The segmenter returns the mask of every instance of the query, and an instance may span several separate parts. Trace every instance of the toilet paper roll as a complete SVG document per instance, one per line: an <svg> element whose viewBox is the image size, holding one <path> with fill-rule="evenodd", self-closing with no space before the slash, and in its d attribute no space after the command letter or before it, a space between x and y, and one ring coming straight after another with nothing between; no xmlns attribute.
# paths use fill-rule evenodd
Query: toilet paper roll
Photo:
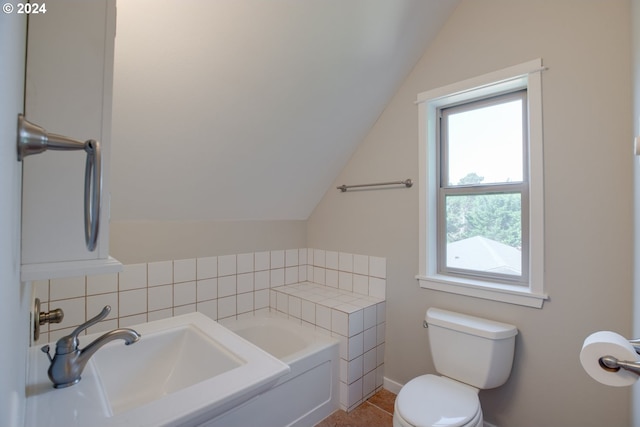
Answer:
<svg viewBox="0 0 640 427"><path fill-rule="evenodd" d="M633 346L623 337L615 332L607 331L600 331L592 334L585 339L580 355L580 360L584 369L592 378L601 383L610 386L629 386L633 384L637 381L638 377L635 373L622 369L615 372L609 371L605 369L601 366L599 361L601 357L608 356L612 356L621 361L634 361L638 360L638 356Z"/></svg>

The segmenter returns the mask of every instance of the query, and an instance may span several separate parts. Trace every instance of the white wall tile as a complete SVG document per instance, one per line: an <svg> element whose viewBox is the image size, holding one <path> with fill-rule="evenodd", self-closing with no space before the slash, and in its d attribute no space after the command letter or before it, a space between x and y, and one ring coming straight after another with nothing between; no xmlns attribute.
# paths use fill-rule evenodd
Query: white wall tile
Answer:
<svg viewBox="0 0 640 427"><path fill-rule="evenodd" d="M277 268L279 269L274 269L270 270L270 287L275 288L273 287L283 286L284 284L284 268Z"/></svg>
<svg viewBox="0 0 640 427"><path fill-rule="evenodd" d="M296 318L301 318L301 299L297 297L293 296L289 296L288 309L288 314Z"/></svg>
<svg viewBox="0 0 640 427"><path fill-rule="evenodd" d="M256 271L254 274L254 288L256 291L270 288L270 273L268 269L264 271Z"/></svg>
<svg viewBox="0 0 640 427"><path fill-rule="evenodd" d="M118 292L118 273L111 273L113 274L97 275L87 276L86 279L87 295L92 295L105 293Z"/></svg>
<svg viewBox="0 0 640 427"><path fill-rule="evenodd" d="M376 361L377 359L376 352L375 348L368 351L366 351L363 357L363 371L365 374L375 370L377 366L377 362Z"/></svg>
<svg viewBox="0 0 640 427"><path fill-rule="evenodd" d="M298 249L298 265L304 265L308 263L307 258L307 252L308 252L306 248L300 248L302 249Z"/></svg>
<svg viewBox="0 0 640 427"><path fill-rule="evenodd" d="M237 294L243 293L250 292L254 291L254 272L249 273L237 274Z"/></svg>
<svg viewBox="0 0 640 427"><path fill-rule="evenodd" d="M271 269L284 268L285 266L285 253L282 249L277 251L271 251L270 255Z"/></svg>
<svg viewBox="0 0 640 427"><path fill-rule="evenodd" d="M305 321L311 323L315 325L316 321L315 310L316 312L316 304L307 300L302 299L301 304L301 318Z"/></svg>
<svg viewBox="0 0 640 427"><path fill-rule="evenodd" d="M170 309L166 309L154 311L149 312L147 317L149 322L150 322L163 319L170 318L173 316L173 308L168 308Z"/></svg>
<svg viewBox="0 0 640 427"><path fill-rule="evenodd" d="M326 269L321 267L318 267L314 266L313 269L313 281L314 283L323 284L323 286L326 282Z"/></svg>
<svg viewBox="0 0 640 427"><path fill-rule="evenodd" d="M119 273L119 291L123 291L135 289L146 288L147 284L147 263L142 264L132 264L124 265L124 270Z"/></svg>
<svg viewBox="0 0 640 427"><path fill-rule="evenodd" d="M348 382L348 370L349 362L344 359L339 359L339 381L346 383Z"/></svg>
<svg viewBox="0 0 640 427"><path fill-rule="evenodd" d="M148 321L147 313L141 313L141 314L124 317L120 317L118 323L120 327L132 327L139 324L144 323Z"/></svg>
<svg viewBox="0 0 640 427"><path fill-rule="evenodd" d="M363 331L364 317L364 310L358 310L358 311L348 314L348 336L352 336L362 332Z"/></svg>
<svg viewBox="0 0 640 427"><path fill-rule="evenodd" d="M276 307L277 310L284 313L288 313L288 304L289 296L286 294L282 292L277 292Z"/></svg>
<svg viewBox="0 0 640 427"><path fill-rule="evenodd" d="M369 275L380 278L386 279L386 258L376 257L369 257Z"/></svg>
<svg viewBox="0 0 640 427"><path fill-rule="evenodd" d="M246 253L244 254L237 254L237 274L245 273L254 272L254 253Z"/></svg>
<svg viewBox="0 0 640 427"><path fill-rule="evenodd" d="M365 307L363 311L363 318L364 322L363 326L365 330L370 328L376 326L377 323L376 318L377 314L376 307L375 305L370 305L372 306Z"/></svg>
<svg viewBox="0 0 640 427"><path fill-rule="evenodd" d="M377 345L383 344L385 341L386 327L386 323L383 323L376 326L377 341L376 342Z"/></svg>
<svg viewBox="0 0 640 427"><path fill-rule="evenodd" d="M218 257L218 277L223 276L232 275L236 274L236 255L226 255Z"/></svg>
<svg viewBox="0 0 640 427"><path fill-rule="evenodd" d="M174 306L180 306L190 304L194 304L196 301L196 284L195 280L190 282L177 283L173 285L174 302Z"/></svg>
<svg viewBox="0 0 640 427"><path fill-rule="evenodd" d="M50 297L51 301L73 298L85 297L86 293L86 289L85 285L86 281L85 276L81 276L77 277L74 277L50 280Z"/></svg>
<svg viewBox="0 0 640 427"><path fill-rule="evenodd" d="M361 403L363 394L362 393L362 379L360 379L349 385L348 386L348 408L350 409L357 405Z"/></svg>
<svg viewBox="0 0 640 427"><path fill-rule="evenodd" d="M353 291L353 274L349 272L340 271L339 274L339 288L346 291L351 292Z"/></svg>
<svg viewBox="0 0 640 427"><path fill-rule="evenodd" d="M386 322L386 302L382 301L384 302L381 302L376 305L377 313L377 323L380 324Z"/></svg>
<svg viewBox="0 0 640 427"><path fill-rule="evenodd" d="M218 298L217 285L217 278L208 278L210 279L197 280L196 285L197 301L204 301Z"/></svg>
<svg viewBox="0 0 640 427"><path fill-rule="evenodd" d="M254 255L254 267L255 271L270 270L270 252L256 252Z"/></svg>
<svg viewBox="0 0 640 427"><path fill-rule="evenodd" d="M196 263L197 279L202 279L213 278L218 276L218 269L217 264L218 260L217 257L204 257L202 258L197 258Z"/></svg>
<svg viewBox="0 0 640 427"><path fill-rule="evenodd" d="M218 307L217 311L219 320L228 317L237 315L236 299L236 295L232 295L234 296L230 296L218 299Z"/></svg>
<svg viewBox="0 0 640 427"><path fill-rule="evenodd" d="M294 266L296 267L286 267L285 270L285 284L292 284L297 283L299 282L298 271L298 266Z"/></svg>
<svg viewBox="0 0 640 427"><path fill-rule="evenodd" d="M386 280L375 277L370 277L369 282L369 295L372 296L385 299L386 295Z"/></svg>
<svg viewBox="0 0 640 427"><path fill-rule="evenodd" d="M196 259L185 259L181 260L175 260L173 263L174 276L173 283L187 282L196 280Z"/></svg>
<svg viewBox="0 0 640 427"><path fill-rule="evenodd" d="M298 280L301 282L306 281L308 280L307 275L307 265L301 265L297 267L298 269Z"/></svg>
<svg viewBox="0 0 640 427"><path fill-rule="evenodd" d="M173 307L173 285L163 285L161 286L155 286L148 289L148 311L153 311L157 310L166 309Z"/></svg>
<svg viewBox="0 0 640 427"><path fill-rule="evenodd" d="M317 249L313 249L313 265L317 267L325 267L325 261L326 251Z"/></svg>
<svg viewBox="0 0 640 427"><path fill-rule="evenodd" d="M327 307L319 305L316 305L316 325L328 330L331 330L331 310Z"/></svg>
<svg viewBox="0 0 640 427"><path fill-rule="evenodd" d="M373 349L377 346L377 327L373 327L368 329L364 330L363 341L363 351L365 352L369 351Z"/></svg>
<svg viewBox="0 0 640 427"><path fill-rule="evenodd" d="M285 267L292 267L296 266L296 268L299 264L298 256L299 258L299 253L298 249L290 249L285 251Z"/></svg>
<svg viewBox="0 0 640 427"><path fill-rule="evenodd" d="M237 294L236 275L229 276L218 277L218 298L226 297Z"/></svg>
<svg viewBox="0 0 640 427"><path fill-rule="evenodd" d="M196 312L196 304L187 304L189 305L176 306L173 310L173 315L176 316Z"/></svg>
<svg viewBox="0 0 640 427"><path fill-rule="evenodd" d="M342 271L349 272L353 272L353 267L354 269L353 262L354 257L352 254L339 252L339 270Z"/></svg>
<svg viewBox="0 0 640 427"><path fill-rule="evenodd" d="M363 398L369 398L375 391L376 385L375 370L364 375L363 379Z"/></svg>
<svg viewBox="0 0 640 427"><path fill-rule="evenodd" d="M337 270L329 269L323 269L323 270L325 274L324 285L329 286L333 288L338 288L339 284L339 273Z"/></svg>
<svg viewBox="0 0 640 427"><path fill-rule="evenodd" d="M254 292L254 309L257 310L270 307L269 306L269 291L268 289L264 289L262 290L258 290Z"/></svg>
<svg viewBox="0 0 640 427"><path fill-rule="evenodd" d="M242 294L237 294L237 313L240 314L249 312L254 310L254 298L253 293L246 293Z"/></svg>
<svg viewBox="0 0 640 427"><path fill-rule="evenodd" d="M363 376L363 356L360 356L348 362L347 383L348 385L359 379Z"/></svg>
<svg viewBox="0 0 640 427"><path fill-rule="evenodd" d="M196 306L198 312L200 312L205 315L214 320L218 320L217 308L218 304L217 300L210 300L208 301L198 302Z"/></svg>
<svg viewBox="0 0 640 427"><path fill-rule="evenodd" d="M362 255L353 255L353 272L357 274L364 275L369 275L369 257Z"/></svg>
<svg viewBox="0 0 640 427"><path fill-rule="evenodd" d="M345 313L338 310L332 309L331 312L331 331L339 334L345 336L349 336L349 332L348 315Z"/></svg>
<svg viewBox="0 0 640 427"><path fill-rule="evenodd" d="M354 274L353 277L353 292L364 295L369 295L369 277L364 275Z"/></svg>
<svg viewBox="0 0 640 427"><path fill-rule="evenodd" d="M130 316L147 312L147 288L127 291L119 291L119 317Z"/></svg>
<svg viewBox="0 0 640 427"><path fill-rule="evenodd" d="M64 313L64 317L62 322L58 324L50 324L50 331L52 331L60 329L73 328L85 322L87 319L85 311L86 302L84 297L80 298L66 299L54 302L49 305L49 309L54 309L58 308L62 309ZM94 313L90 313L89 318L93 317L99 313L100 311Z"/></svg>
<svg viewBox="0 0 640 427"><path fill-rule="evenodd" d="M384 355L385 349L385 345L384 343L379 345L376 348L377 357L376 358L378 365L379 366L383 364L384 362Z"/></svg>
<svg viewBox="0 0 640 427"><path fill-rule="evenodd" d="M338 252L332 251L326 251L325 254L325 266L327 269L338 270L339 268L339 256Z"/></svg>
<svg viewBox="0 0 640 427"><path fill-rule="evenodd" d="M173 261L162 261L160 262L152 262L147 264L148 274L147 280L148 282L148 286L154 286L172 284L173 282Z"/></svg>
<svg viewBox="0 0 640 427"><path fill-rule="evenodd" d="M352 360L357 357L363 354L363 332L352 337L348 338L348 355L347 359Z"/></svg>

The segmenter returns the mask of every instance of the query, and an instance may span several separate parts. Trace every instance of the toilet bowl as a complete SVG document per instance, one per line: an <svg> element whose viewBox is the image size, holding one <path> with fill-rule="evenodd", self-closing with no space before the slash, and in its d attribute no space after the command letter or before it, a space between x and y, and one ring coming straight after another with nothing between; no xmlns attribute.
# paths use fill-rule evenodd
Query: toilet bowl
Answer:
<svg viewBox="0 0 640 427"><path fill-rule="evenodd" d="M498 387L505 383L511 372L517 330L515 326L434 308L427 310L426 319L429 329L429 340L435 368L442 376L428 374L417 377L406 383L399 392L396 399L393 420L393 427L481 427L483 423L483 415L478 395L479 390Z"/></svg>
<svg viewBox="0 0 640 427"><path fill-rule="evenodd" d="M396 399L394 411L393 426L398 427L444 426L451 427L477 427L482 426L483 420L481 408L478 396L478 390L471 387L446 378L434 375L423 375L409 381L401 390Z"/></svg>

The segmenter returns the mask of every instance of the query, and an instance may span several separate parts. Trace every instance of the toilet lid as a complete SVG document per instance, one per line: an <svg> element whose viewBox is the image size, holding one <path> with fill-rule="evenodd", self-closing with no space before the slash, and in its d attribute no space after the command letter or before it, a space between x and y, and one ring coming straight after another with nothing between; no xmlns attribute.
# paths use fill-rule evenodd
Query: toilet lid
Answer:
<svg viewBox="0 0 640 427"><path fill-rule="evenodd" d="M466 425L476 416L480 409L480 405L477 392L471 388L452 380L432 375L424 375L413 379L403 386L396 399L396 406L400 416L413 425L418 427L429 426L438 426L457 427Z"/></svg>

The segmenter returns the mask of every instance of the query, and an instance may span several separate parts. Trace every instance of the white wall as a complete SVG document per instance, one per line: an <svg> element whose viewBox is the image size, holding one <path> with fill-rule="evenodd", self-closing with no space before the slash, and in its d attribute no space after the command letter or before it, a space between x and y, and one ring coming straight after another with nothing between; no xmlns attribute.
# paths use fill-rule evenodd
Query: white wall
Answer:
<svg viewBox="0 0 640 427"><path fill-rule="evenodd" d="M306 221L287 220L279 221L158 221L141 220L137 221L116 221L111 224L110 233L110 254L120 261L126 264L154 261L194 258L208 256L294 248L306 246Z"/></svg>
<svg viewBox="0 0 640 427"><path fill-rule="evenodd" d="M0 161L0 341L3 345L0 357L0 425L10 427L21 426L24 419L26 360L26 351L29 340L29 303L30 293L28 284L20 284L20 231L21 165L16 158L16 136L17 114L23 112L24 70L26 31L26 17L13 14L1 13L0 18L0 82Z"/></svg>
<svg viewBox="0 0 640 427"><path fill-rule="evenodd" d="M584 337L597 330L614 330L624 335L630 335L633 258L631 122L630 6L628 0L586 2L579 0L535 2L527 0L463 0L333 184L376 182L388 179L418 178L418 129L416 100L417 93L540 57L549 68L543 75L545 190L545 282L550 298L541 310L420 289L414 277L418 272L418 188L340 193L331 187L309 219L308 242L310 246L387 257L387 318L386 377L402 384L421 373L434 372L422 323L426 307L435 306L515 324L519 329L513 373L505 387L479 393L486 420L498 426L622 426L630 424L630 388L608 388L590 379L580 366L578 357Z"/></svg>

